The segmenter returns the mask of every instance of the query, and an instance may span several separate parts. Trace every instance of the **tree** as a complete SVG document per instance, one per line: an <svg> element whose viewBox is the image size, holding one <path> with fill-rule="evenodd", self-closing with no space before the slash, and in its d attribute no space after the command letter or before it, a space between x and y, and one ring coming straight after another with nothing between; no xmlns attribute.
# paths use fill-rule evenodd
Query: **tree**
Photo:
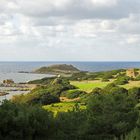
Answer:
<svg viewBox="0 0 140 140"><path fill-rule="evenodd" d="M128 92L125 88L121 87L118 86L113 83L110 83L112 84L108 84L103 90L103 93L114 94L127 94Z"/></svg>
<svg viewBox="0 0 140 140"><path fill-rule="evenodd" d="M82 134L82 130L84 126L85 122L87 118L86 119L86 115L85 111L79 109L76 105L72 111L58 113L57 117L56 115L56 123L57 127L56 132L53 138L55 140L55 139L58 140L56 139L65 140L69 140L67 139L74 140L83 140L87 137L85 136L83 139Z"/></svg>
<svg viewBox="0 0 140 140"><path fill-rule="evenodd" d="M103 92L101 88L94 88L91 92L91 94L96 95L102 94L102 92Z"/></svg>
<svg viewBox="0 0 140 140"><path fill-rule="evenodd" d="M52 113L50 113L38 106L31 106L20 104L11 103L10 101L4 101L0 107L0 139L4 140L13 139L36 139L40 139L44 138L47 139L49 138L52 131L53 125L53 118Z"/></svg>
<svg viewBox="0 0 140 140"><path fill-rule="evenodd" d="M139 87L136 87L129 89L128 92L130 94L136 95L134 96L138 99L140 99L140 88Z"/></svg>
<svg viewBox="0 0 140 140"><path fill-rule="evenodd" d="M131 131L136 125L136 123L138 115L137 111L134 108L137 102L136 102L135 98L128 96L125 94L104 94L99 96L94 96L89 100L87 108L89 115L89 117L87 123L87 127L85 130L86 135L91 135L99 137L103 136L104 137L112 138L115 136L120 139L121 135L124 135Z"/></svg>
<svg viewBox="0 0 140 140"><path fill-rule="evenodd" d="M130 78L126 76L121 76L123 77L118 77L118 79L113 82L117 85L123 85L128 83L130 79Z"/></svg>
<svg viewBox="0 0 140 140"><path fill-rule="evenodd" d="M87 93L78 89L73 89L75 90L70 90L64 91L61 95L62 97L66 97L70 99L78 98L79 97Z"/></svg>

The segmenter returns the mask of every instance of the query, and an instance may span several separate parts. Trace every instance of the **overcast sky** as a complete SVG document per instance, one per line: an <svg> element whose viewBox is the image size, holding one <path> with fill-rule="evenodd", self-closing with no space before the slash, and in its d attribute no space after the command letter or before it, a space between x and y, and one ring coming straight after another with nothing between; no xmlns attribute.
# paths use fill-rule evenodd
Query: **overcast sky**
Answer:
<svg viewBox="0 0 140 140"><path fill-rule="evenodd" d="M0 61L140 61L140 0L0 0Z"/></svg>

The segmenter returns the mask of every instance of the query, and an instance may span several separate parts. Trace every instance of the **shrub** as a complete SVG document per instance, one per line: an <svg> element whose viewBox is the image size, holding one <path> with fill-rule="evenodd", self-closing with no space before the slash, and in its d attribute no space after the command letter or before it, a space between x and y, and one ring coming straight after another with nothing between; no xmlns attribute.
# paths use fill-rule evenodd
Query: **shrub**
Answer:
<svg viewBox="0 0 140 140"><path fill-rule="evenodd" d="M39 86L31 91L30 93L23 95L17 96L13 96L15 97L11 100L14 102L21 103L38 104L49 104L59 102L59 97L63 91L65 91L70 89L74 89L76 88L72 85L70 83L68 80L61 78L57 78L53 80L48 84L43 86Z"/></svg>
<svg viewBox="0 0 140 140"><path fill-rule="evenodd" d="M139 75L133 80L137 81L140 81L140 75Z"/></svg>
<svg viewBox="0 0 140 140"><path fill-rule="evenodd" d="M73 73L71 77L68 78L71 80L84 80L85 79L86 81L87 77L86 79L87 75L86 72L80 72L76 73Z"/></svg>
<svg viewBox="0 0 140 140"><path fill-rule="evenodd" d="M70 99L78 98L79 97L84 94L87 94L85 92L77 89L73 90L70 90L63 92L64 93L60 96L64 96Z"/></svg>
<svg viewBox="0 0 140 140"><path fill-rule="evenodd" d="M140 99L140 88L139 87L136 87L129 89L128 92L130 94L136 95L134 96L138 99Z"/></svg>
<svg viewBox="0 0 140 140"><path fill-rule="evenodd" d="M127 89L126 89L122 87L120 87L114 84L114 83L110 83L112 84L109 84L104 88L102 92L104 93L111 94L127 94L128 93Z"/></svg>
<svg viewBox="0 0 140 140"><path fill-rule="evenodd" d="M27 83L32 84L41 84L46 85L53 81L56 77L48 77L46 78L40 79L38 80L30 81Z"/></svg>
<svg viewBox="0 0 140 140"><path fill-rule="evenodd" d="M49 93L43 95L33 98L33 99L28 101L29 104L35 104L48 105L53 103L57 103L60 102L60 101L59 97L52 95Z"/></svg>
<svg viewBox="0 0 140 140"><path fill-rule="evenodd" d="M12 103L8 101L5 101L0 107L0 139L4 140L27 139L39 139L43 138L48 139L50 136L50 132L52 132L53 120L52 114L50 113L38 106L31 106L19 104Z"/></svg>
<svg viewBox="0 0 140 140"><path fill-rule="evenodd" d="M109 79L113 78L113 74L110 72L111 73L107 72L103 75L103 79Z"/></svg>
<svg viewBox="0 0 140 140"><path fill-rule="evenodd" d="M128 83L130 79L130 78L126 76L124 77L120 77L116 80L113 82L117 85L123 85Z"/></svg>
<svg viewBox="0 0 140 140"><path fill-rule="evenodd" d="M91 94L98 95L102 93L103 92L101 88L94 88L91 93Z"/></svg>
<svg viewBox="0 0 140 140"><path fill-rule="evenodd" d="M59 97L51 94L46 87L39 87L35 89L30 93L23 95L17 95L12 98L12 101L16 103L23 103L34 104L38 104L47 105L48 104L60 102Z"/></svg>
<svg viewBox="0 0 140 140"><path fill-rule="evenodd" d="M137 102L135 99L135 98L128 96L125 94L114 94L116 95L108 94L103 94L99 96L94 96L91 98L90 98L88 103L87 108L89 115L87 122L85 130L85 135L102 136L102 135L111 137L112 136L114 135L115 137L120 138L121 135L124 135L129 132L135 128L138 117L138 113L137 110L134 109Z"/></svg>

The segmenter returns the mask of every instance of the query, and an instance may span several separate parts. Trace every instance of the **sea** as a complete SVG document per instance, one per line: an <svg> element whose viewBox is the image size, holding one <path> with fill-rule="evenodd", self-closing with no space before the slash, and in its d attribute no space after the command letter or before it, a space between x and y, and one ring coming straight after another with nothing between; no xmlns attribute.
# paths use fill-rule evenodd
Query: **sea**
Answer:
<svg viewBox="0 0 140 140"><path fill-rule="evenodd" d="M54 62L0 62L0 84L3 80L7 79L11 79L15 81L17 83L22 83L27 82L33 80L39 79L47 77L52 77L53 75L46 74L42 74L24 73L19 73L19 71L22 71L31 72L43 66L48 66L56 64L70 64L78 68L79 70L84 71L95 72L112 70L119 69L139 68L140 68L140 62L56 62L52 61ZM30 91L10 91L8 95L4 96L0 96L0 101L2 101L5 99L11 99L13 95L18 95L27 93ZM9 87L5 87L5 89L2 87L0 87L0 92L3 92L3 88L5 90L9 89ZM12 86L11 89L13 88Z"/></svg>
<svg viewBox="0 0 140 140"><path fill-rule="evenodd" d="M140 62L57 62L59 61L55 62L54 61L52 62L0 62L0 82L1 82L6 79L13 79L16 83L27 82L31 80L40 79L46 77L50 77L53 75L46 74L42 74L24 73L19 73L19 71L21 71L32 72L32 71L37 69L43 66L49 66L55 64L70 64L76 67L82 71L87 71L94 72L105 71L119 69L139 68L140 68Z"/></svg>

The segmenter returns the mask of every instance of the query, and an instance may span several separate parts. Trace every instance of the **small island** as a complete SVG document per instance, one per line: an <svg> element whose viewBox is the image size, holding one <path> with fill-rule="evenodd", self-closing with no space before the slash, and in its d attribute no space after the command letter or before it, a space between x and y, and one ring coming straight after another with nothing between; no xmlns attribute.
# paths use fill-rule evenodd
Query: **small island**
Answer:
<svg viewBox="0 0 140 140"><path fill-rule="evenodd" d="M33 73L46 74L62 75L66 75L76 73L81 71L72 65L62 64L56 64L58 65L53 65L46 67L42 67L34 71L33 72Z"/></svg>

